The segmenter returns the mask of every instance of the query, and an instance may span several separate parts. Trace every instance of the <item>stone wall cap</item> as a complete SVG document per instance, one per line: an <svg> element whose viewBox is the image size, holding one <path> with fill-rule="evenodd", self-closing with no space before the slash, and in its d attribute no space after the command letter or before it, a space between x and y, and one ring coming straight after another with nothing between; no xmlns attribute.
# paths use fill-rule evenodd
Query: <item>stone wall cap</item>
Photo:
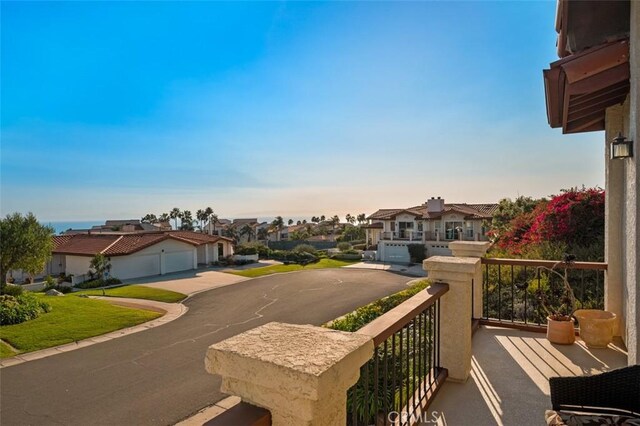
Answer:
<svg viewBox="0 0 640 426"><path fill-rule="evenodd" d="M468 257L433 256L423 261L423 269L430 271L444 271L468 273L473 273L481 262L480 258Z"/></svg>
<svg viewBox="0 0 640 426"><path fill-rule="evenodd" d="M488 248L491 244L491 242L487 241L451 241L450 243L449 241L449 246L458 247L463 247L484 248Z"/></svg>
<svg viewBox="0 0 640 426"><path fill-rule="evenodd" d="M219 351L231 353L238 356L293 370L308 375L319 376L343 359L371 341L370 337L358 334L339 331L308 325L298 325L272 322L240 334L210 346L209 351Z"/></svg>

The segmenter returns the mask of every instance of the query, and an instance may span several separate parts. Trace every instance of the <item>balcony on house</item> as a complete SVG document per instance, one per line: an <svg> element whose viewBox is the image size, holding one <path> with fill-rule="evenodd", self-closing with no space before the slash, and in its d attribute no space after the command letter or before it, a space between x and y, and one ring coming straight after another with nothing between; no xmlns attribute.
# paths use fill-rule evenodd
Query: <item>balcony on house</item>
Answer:
<svg viewBox="0 0 640 426"><path fill-rule="evenodd" d="M463 231L461 230L446 230L446 232L426 231L420 231L409 229L404 230L392 231L382 231L380 234L380 240L387 241L415 241L419 242L434 241L488 241L488 237L480 233L474 233L472 229Z"/></svg>
<svg viewBox="0 0 640 426"><path fill-rule="evenodd" d="M543 272L545 267L557 266L557 262L530 260L480 258L488 245L478 243L459 243L453 257L435 257L425 260L424 266L434 284L354 333L339 332L311 326L296 326L274 323L233 338L233 342L213 345L208 355L207 369L223 376L223 389L244 399L237 412L250 412L264 423L247 424L334 424L361 425L420 424L533 425L544 424L545 410L552 409L548 379L555 377L588 376L627 366L627 351L619 338L603 348L589 347L578 337L573 345L551 344L546 337L546 315L533 293L543 291L549 296L556 294L559 283ZM604 276L607 264L595 262L563 264L575 289L577 308L604 308ZM246 346L256 340L265 346L249 354ZM257 379L252 371L263 371L268 380ZM224 417L210 425L223 424L231 417ZM318 342L313 345L300 344L298 339ZM331 416L330 421L318 419L320 415ZM249 404L265 407L257 410Z"/></svg>

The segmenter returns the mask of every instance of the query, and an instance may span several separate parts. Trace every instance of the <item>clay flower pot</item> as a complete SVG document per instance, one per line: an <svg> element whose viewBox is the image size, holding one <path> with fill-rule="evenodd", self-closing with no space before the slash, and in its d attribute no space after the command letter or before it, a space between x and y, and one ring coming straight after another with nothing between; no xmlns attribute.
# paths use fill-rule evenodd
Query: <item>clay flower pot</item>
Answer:
<svg viewBox="0 0 640 426"><path fill-rule="evenodd" d="M614 313L607 311L590 309L584 310L577 310L574 315L578 319L580 331L580 336L589 347L600 348L607 347L613 338L613 333L616 317Z"/></svg>
<svg viewBox="0 0 640 426"><path fill-rule="evenodd" d="M547 317L547 339L552 343L567 345L573 344L575 341L574 319L572 318L568 321L560 321Z"/></svg>

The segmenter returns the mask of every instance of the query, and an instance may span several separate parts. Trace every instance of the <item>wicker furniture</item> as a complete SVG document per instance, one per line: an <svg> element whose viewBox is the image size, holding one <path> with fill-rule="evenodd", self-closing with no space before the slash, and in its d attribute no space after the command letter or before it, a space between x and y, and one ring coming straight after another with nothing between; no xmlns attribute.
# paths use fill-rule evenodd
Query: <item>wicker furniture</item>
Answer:
<svg viewBox="0 0 640 426"><path fill-rule="evenodd" d="M557 377L549 379L553 412L546 412L547 422L555 425L566 424L640 424L640 365L635 365L592 376L570 377ZM606 423L602 419L609 419Z"/></svg>

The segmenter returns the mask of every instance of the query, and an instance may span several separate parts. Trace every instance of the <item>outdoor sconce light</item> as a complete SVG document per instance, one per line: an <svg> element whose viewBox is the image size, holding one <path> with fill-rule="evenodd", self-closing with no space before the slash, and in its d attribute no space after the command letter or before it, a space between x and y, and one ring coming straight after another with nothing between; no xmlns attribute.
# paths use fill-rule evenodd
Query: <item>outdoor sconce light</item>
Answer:
<svg viewBox="0 0 640 426"><path fill-rule="evenodd" d="M611 159L620 159L633 157L633 141L627 139L620 132L619 135L613 139L610 148Z"/></svg>

